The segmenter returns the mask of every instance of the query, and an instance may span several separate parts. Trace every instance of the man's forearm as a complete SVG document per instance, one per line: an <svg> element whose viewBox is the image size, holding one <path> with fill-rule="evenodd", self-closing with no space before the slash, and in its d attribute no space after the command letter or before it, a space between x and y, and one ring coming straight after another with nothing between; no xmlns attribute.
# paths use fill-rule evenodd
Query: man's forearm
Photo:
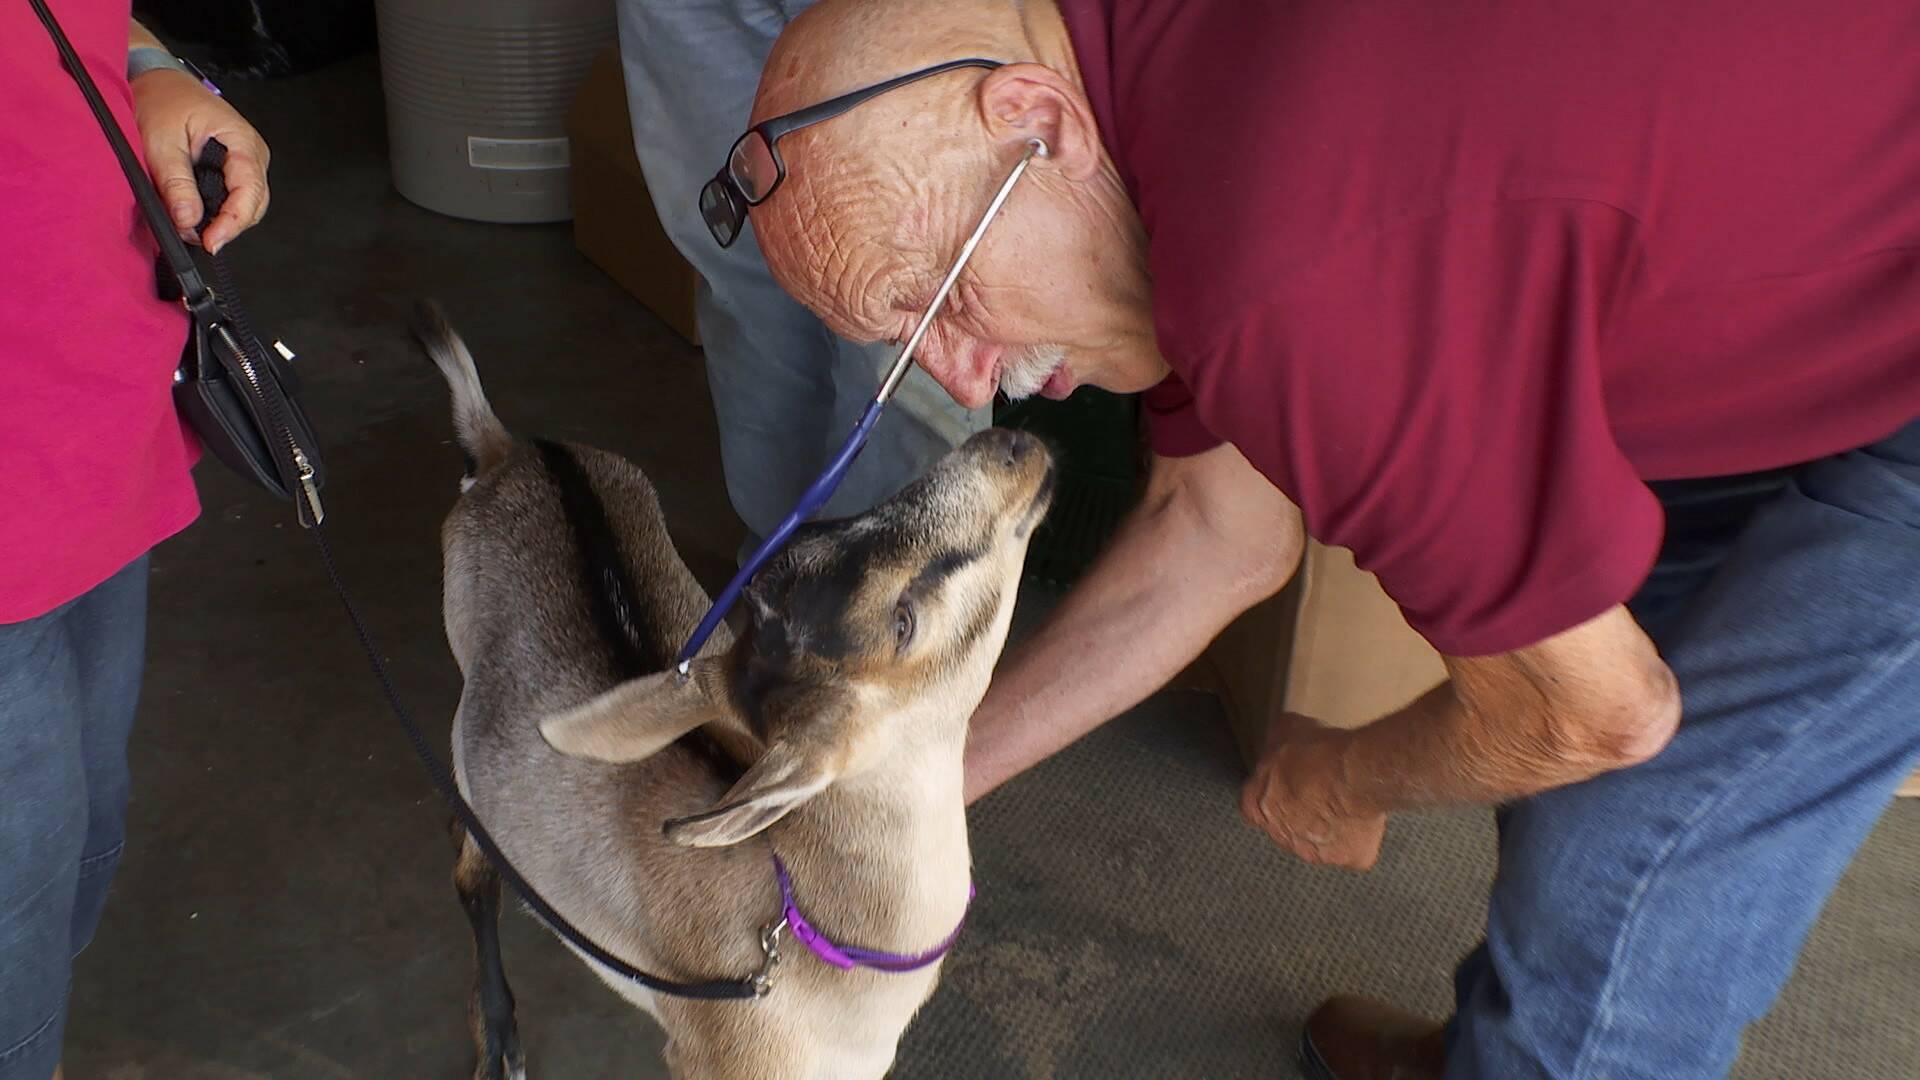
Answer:
<svg viewBox="0 0 1920 1080"><path fill-rule="evenodd" d="M1101 557L1039 628L1004 660L972 724L967 751L966 797L976 799L1159 689L1193 659L1233 617L1282 586L1296 564L1302 540L1293 508L1229 447L1216 451L1232 459L1169 466L1190 471L1191 482L1175 482L1153 490L1124 524ZM1245 496L1222 499L1194 491L1195 484L1218 496L1243 483ZM1220 521L1219 513L1234 514L1243 520Z"/></svg>
<svg viewBox="0 0 1920 1080"><path fill-rule="evenodd" d="M1673 679L1624 609L1618 609L1541 647L1549 659L1450 661L1455 676L1407 707L1368 726L1350 731L1321 731L1275 750L1296 776L1323 775L1336 785L1334 801L1349 813L1370 814L1444 805L1497 803L1557 788L1647 760L1665 746L1679 720L1679 700Z"/></svg>
<svg viewBox="0 0 1920 1080"><path fill-rule="evenodd" d="M1005 658L974 720L967 749L966 789L971 802L1155 692L1197 654L1242 607L1222 597L1212 602L1180 594L1186 575L1175 569L1153 570L1156 524L1145 520L1120 533L1099 561L1031 636Z"/></svg>
<svg viewBox="0 0 1920 1080"><path fill-rule="evenodd" d="M1305 773L1333 777L1338 786L1336 800L1355 814L1388 813L1439 806L1492 804L1528 795L1594 776L1602 770L1586 763L1576 764L1539 748L1548 740L1527 737L1526 729L1539 730L1538 721L1519 715L1492 731L1467 711L1449 683L1445 683L1400 711L1367 726L1349 731L1328 731L1279 750L1280 755L1298 754L1292 765Z"/></svg>

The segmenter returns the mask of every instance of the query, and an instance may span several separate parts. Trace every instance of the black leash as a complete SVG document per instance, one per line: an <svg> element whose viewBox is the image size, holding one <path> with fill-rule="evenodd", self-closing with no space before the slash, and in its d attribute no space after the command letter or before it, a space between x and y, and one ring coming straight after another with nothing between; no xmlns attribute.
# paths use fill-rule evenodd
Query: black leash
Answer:
<svg viewBox="0 0 1920 1080"><path fill-rule="evenodd" d="M384 659L342 580L312 487L307 488L307 502L294 495L301 525L312 533L331 586L345 612L387 704L432 783L498 873L553 933L595 962L635 984L664 995L713 1001L753 999L767 992L777 952L761 938L767 961L758 972L743 978L689 982L669 980L641 970L597 944L551 906L512 865L461 794L449 769L442 763L400 699ZM143 215L180 290L179 299L189 306L214 303L214 298L173 227L152 184L45 0L29 0L112 146ZM244 350L263 365L266 354L238 302L231 274L222 257L213 258L220 307L237 332ZM251 389L264 414L269 434L294 446L283 389L270 379ZM214 151L197 164L197 177L210 219L226 194L217 169L225 149L210 141Z"/></svg>
<svg viewBox="0 0 1920 1080"><path fill-rule="evenodd" d="M331 586L346 614L386 702L435 787L495 869L550 930L590 958L632 982L666 995L708 1000L736 1000L756 997L764 993L765 971L745 979L680 982L664 979L636 968L598 945L557 912L515 869L458 790L450 771L432 750L427 739L401 701L379 649L342 580L324 525L310 528Z"/></svg>

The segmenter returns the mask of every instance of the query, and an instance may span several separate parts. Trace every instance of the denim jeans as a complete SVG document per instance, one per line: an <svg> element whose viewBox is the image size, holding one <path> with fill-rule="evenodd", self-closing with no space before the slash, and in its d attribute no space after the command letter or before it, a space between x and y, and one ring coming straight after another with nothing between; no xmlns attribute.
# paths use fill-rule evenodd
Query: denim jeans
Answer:
<svg viewBox="0 0 1920 1080"><path fill-rule="evenodd" d="M72 961L93 937L124 840L124 819L129 787L126 748L138 696L144 656L148 562L144 556L83 596L47 614L25 622L0 625L0 1080L47 1080L59 1061Z"/></svg>
<svg viewBox="0 0 1920 1080"><path fill-rule="evenodd" d="M1683 721L1669 748L1645 764L1517 802L1500 811L1500 860L1484 942L1456 972L1456 1015L1448 1035L1448 1076L1496 1079L1718 1077L1729 1071L1746 1028L1770 1008L1791 972L1808 931L1850 860L1920 756L1920 421L1874 445L1773 476L1656 486L1669 510L1669 529L1659 565L1631 607L1679 678Z"/></svg>
<svg viewBox="0 0 1920 1080"><path fill-rule="evenodd" d="M776 284L762 258L750 226L728 250L716 244L697 211L698 192L720 168L735 139L745 130L759 76L774 39L808 2L768 0L620 0L618 17L623 63L636 149L658 215L671 241L700 274L696 312L720 435L722 462L731 503L755 540L769 534L839 447L877 388L895 350L841 340ZM904 486L952 447L989 423L988 411L962 409L917 367L905 379L825 513L838 517L861 512Z"/></svg>

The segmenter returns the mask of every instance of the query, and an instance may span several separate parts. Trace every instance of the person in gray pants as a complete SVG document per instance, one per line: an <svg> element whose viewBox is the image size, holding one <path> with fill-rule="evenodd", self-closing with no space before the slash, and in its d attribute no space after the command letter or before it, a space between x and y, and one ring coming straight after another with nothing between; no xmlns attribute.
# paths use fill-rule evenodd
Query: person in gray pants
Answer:
<svg viewBox="0 0 1920 1080"><path fill-rule="evenodd" d="M745 126L764 61L776 37L811 0L680 0L674 3L621 0L618 17L621 52L636 151L665 232L701 276L695 307L720 434L723 466L731 504L748 529L747 550L773 530L845 438L878 385L895 349L885 344L861 345L841 339L775 284L750 229L727 250L715 243L698 211L698 195ZM824 511L828 517L859 513L904 486L949 449L989 424L989 409L963 410L918 368L911 371L872 433L871 440Z"/></svg>

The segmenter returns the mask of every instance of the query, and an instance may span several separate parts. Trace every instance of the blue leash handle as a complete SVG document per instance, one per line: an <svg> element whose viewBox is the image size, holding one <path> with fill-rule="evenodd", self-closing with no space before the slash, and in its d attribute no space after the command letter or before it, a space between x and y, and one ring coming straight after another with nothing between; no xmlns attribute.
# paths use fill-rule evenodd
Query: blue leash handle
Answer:
<svg viewBox="0 0 1920 1080"><path fill-rule="evenodd" d="M823 471L801 496L794 508L773 532L755 550L716 598L676 659L676 670L683 679L687 675L691 661L702 649L726 614L738 600L745 587L766 562L781 548L800 525L814 517L832 496L864 446L883 409L883 401L877 398L869 403L845 442Z"/></svg>

